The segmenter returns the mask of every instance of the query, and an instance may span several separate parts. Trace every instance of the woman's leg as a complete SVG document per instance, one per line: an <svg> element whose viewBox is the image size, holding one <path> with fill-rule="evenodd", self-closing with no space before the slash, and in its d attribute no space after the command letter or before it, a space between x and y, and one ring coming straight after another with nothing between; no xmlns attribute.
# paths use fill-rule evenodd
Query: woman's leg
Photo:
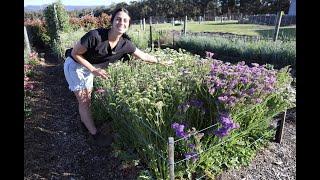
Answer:
<svg viewBox="0 0 320 180"><path fill-rule="evenodd" d="M90 133L91 134L93 135L97 133L97 130L93 120L90 107L91 105L91 94L92 90L85 89L83 90L75 91L74 94L75 94L78 101L80 117L81 117L81 120L84 124Z"/></svg>

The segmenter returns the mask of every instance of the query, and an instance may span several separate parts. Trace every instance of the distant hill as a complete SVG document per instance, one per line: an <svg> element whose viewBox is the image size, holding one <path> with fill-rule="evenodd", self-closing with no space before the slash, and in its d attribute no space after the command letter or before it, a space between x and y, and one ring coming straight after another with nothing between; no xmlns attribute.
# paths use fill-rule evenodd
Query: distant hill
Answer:
<svg viewBox="0 0 320 180"><path fill-rule="evenodd" d="M28 5L30 6L25 6L24 9L25 12L36 11L41 11L45 9L48 5ZM78 10L85 9L93 9L97 7L102 7L100 6L67 6L69 5L65 6L65 9L68 11Z"/></svg>

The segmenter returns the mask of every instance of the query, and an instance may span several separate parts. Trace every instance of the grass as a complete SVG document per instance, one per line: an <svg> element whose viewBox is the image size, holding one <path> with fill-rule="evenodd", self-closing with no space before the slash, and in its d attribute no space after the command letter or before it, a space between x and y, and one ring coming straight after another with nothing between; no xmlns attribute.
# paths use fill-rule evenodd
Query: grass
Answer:
<svg viewBox="0 0 320 180"><path fill-rule="evenodd" d="M207 21L207 22L199 24L198 22L191 22L187 24L187 31L190 32L216 32L231 33L239 35L258 36L270 37L270 34L272 38L275 26L260 25L254 24L238 24L237 21L229 21L223 22ZM183 24L181 25L173 26L169 23L164 23L166 24L154 24L153 26L157 31L161 30L165 31L174 30L179 31L183 30ZM289 33L291 37L295 37L296 26L287 26L285 27L280 27L280 30L279 34L286 33L284 34ZM132 25L130 29L130 31L136 31L140 29L140 24L136 24L138 25ZM150 25L146 24L146 30L149 31L149 26Z"/></svg>

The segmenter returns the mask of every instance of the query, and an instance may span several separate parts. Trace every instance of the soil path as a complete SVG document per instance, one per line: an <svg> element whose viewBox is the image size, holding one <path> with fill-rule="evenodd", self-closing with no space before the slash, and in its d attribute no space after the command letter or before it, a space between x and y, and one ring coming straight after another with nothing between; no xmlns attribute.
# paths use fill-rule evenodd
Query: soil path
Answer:
<svg viewBox="0 0 320 180"><path fill-rule="evenodd" d="M99 180L108 179L135 179L136 174L134 170L129 168L124 168L120 161L111 155L111 148L100 148L91 144L88 140L87 133L81 129L79 112L75 96L69 90L63 72L63 64L56 59L49 51L45 56L45 61L35 67L36 76L32 79L35 83L31 102L32 114L30 117L25 119L24 128L24 179L66 179L70 180L77 179Z"/></svg>

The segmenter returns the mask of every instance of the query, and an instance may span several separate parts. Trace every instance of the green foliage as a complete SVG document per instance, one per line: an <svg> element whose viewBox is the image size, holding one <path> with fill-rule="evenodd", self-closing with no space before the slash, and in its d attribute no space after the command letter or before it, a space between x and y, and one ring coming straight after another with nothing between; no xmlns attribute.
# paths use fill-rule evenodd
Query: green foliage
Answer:
<svg viewBox="0 0 320 180"><path fill-rule="evenodd" d="M183 37L176 42L176 46L187 50L200 55L205 56L205 51L210 51L216 54L215 58L223 59L225 61L234 62L238 62L243 60L247 63L272 64L276 68L281 68L290 65L295 69L296 59L296 46L295 42L284 42L276 41L278 42L259 40L261 41L247 41L240 39L229 39L221 37L209 38L196 36L198 37Z"/></svg>
<svg viewBox="0 0 320 180"><path fill-rule="evenodd" d="M45 24L42 20L38 19L30 20L32 19L26 19L24 23L27 29L28 36L29 40L33 47L40 48L46 48L48 45L50 41L50 37L48 35L47 30L45 26Z"/></svg>
<svg viewBox="0 0 320 180"><path fill-rule="evenodd" d="M184 154L191 151L188 144L193 143L197 153L202 153L196 161L186 160L175 164L176 177L183 179L190 179L204 173L211 177L215 176L225 169L238 167L242 165L248 165L254 156L256 151L267 143L274 135L274 129L270 128L270 123L273 117L288 108L293 106L285 99L293 93L287 90L292 81L288 69L277 71L276 76L277 84L275 93L264 96L262 102L249 104L245 102L239 102L235 107L230 109L230 116L241 127L232 131L228 136L220 138L213 133L221 126L217 121L221 106L217 102L217 95L213 95L208 92L208 85L206 84L211 67L212 59L204 59L199 56L193 56L184 50L177 51L168 49L151 52L162 61L170 60L175 63L171 66L163 66L159 64L150 65L140 61L118 62L110 65L107 70L110 75L110 80L95 79L95 90L103 89L104 93L93 92L93 103L98 104L92 108L104 109L99 113L107 113L99 116L109 116L113 119L112 124L117 131L119 147L123 150L134 148L142 163L147 165L152 175L158 179L168 179L167 144L168 137L177 137L171 126L174 122L185 124L185 132L189 134L196 134L185 140L181 140L175 143L175 162L184 159ZM203 109L192 107L182 110L181 106L192 99L198 99L203 101ZM214 125L202 134L198 130Z"/></svg>
<svg viewBox="0 0 320 180"><path fill-rule="evenodd" d="M56 9L58 21L58 26L59 24L58 30L62 31L63 32L67 32L71 30L71 28L69 22L69 17L65 9L63 3L62 5L61 0L60 0L55 3L56 5Z"/></svg>
<svg viewBox="0 0 320 180"><path fill-rule="evenodd" d="M50 40L53 46L54 41L60 41L59 32L60 31L65 32L71 30L71 28L69 24L69 19L68 15L65 10L63 5L60 0L47 6L45 10L44 11L44 15L46 20L48 35L49 33ZM56 11L56 15L55 13Z"/></svg>
<svg viewBox="0 0 320 180"><path fill-rule="evenodd" d="M60 42L59 44L60 50L55 51L57 52L61 52L60 57L66 58L64 56L65 49L72 48L75 44L75 43L79 41L82 36L87 32L80 28L75 31L65 32L60 32L59 37L60 35Z"/></svg>

